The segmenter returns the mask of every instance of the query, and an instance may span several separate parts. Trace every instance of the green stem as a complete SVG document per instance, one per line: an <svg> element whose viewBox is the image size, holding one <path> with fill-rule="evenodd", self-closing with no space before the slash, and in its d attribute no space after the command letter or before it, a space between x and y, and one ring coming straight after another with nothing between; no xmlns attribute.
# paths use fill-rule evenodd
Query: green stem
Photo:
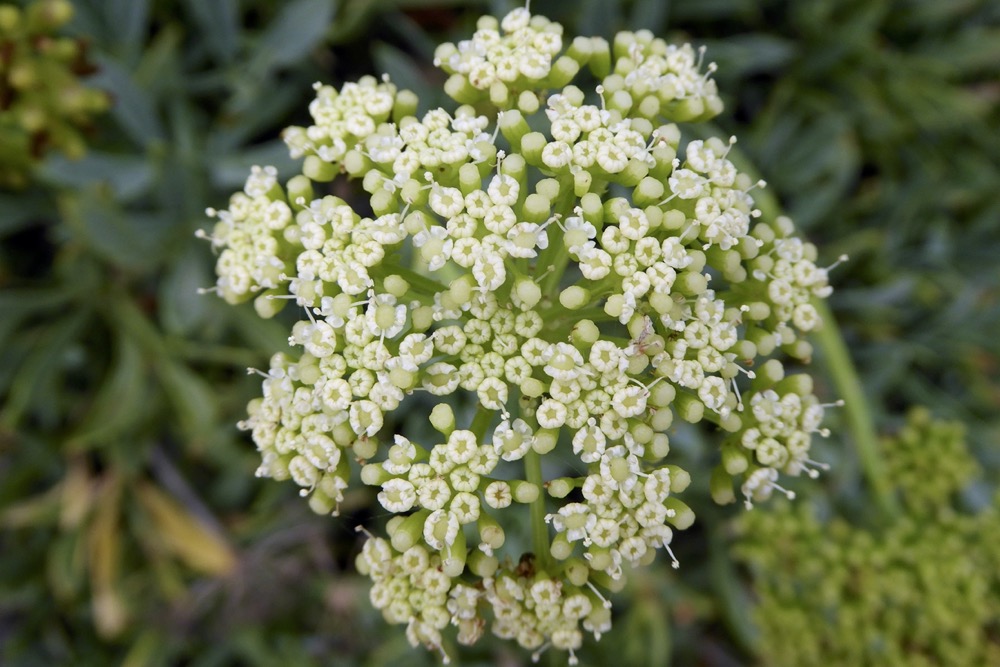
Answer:
<svg viewBox="0 0 1000 667"><path fill-rule="evenodd" d="M883 461L880 457L878 439L868 400L856 369L835 319L828 306L821 302L814 303L824 324L815 335L826 369L834 384L838 393L845 401L844 409L847 421L862 468L881 511L889 518L899 513L898 502L893 492L893 488Z"/></svg>
<svg viewBox="0 0 1000 667"><path fill-rule="evenodd" d="M384 263L383 268L387 269L386 274L391 272L399 275L412 286L423 291L429 295L447 290L446 286L413 270L394 263Z"/></svg>
<svg viewBox="0 0 1000 667"><path fill-rule="evenodd" d="M551 563L549 551L549 539L548 528L545 522L545 494L540 455L531 449L524 458L526 481L535 484L539 489L538 497L530 505L530 519L533 549L536 559L536 570L547 570Z"/></svg>
<svg viewBox="0 0 1000 667"><path fill-rule="evenodd" d="M551 296L553 300L557 300L560 281L564 274L570 259L568 250L561 239L555 239L549 249L539 259L547 264L539 264L545 267L541 270L550 269L550 271L542 280L541 286L543 295ZM554 204L554 212L564 219L572 213L572 206L576 202L572 177L560 177L560 197Z"/></svg>
<svg viewBox="0 0 1000 667"><path fill-rule="evenodd" d="M480 404L470 426L470 430L475 434L479 442L483 442L487 428L488 428L494 416L494 412L485 408Z"/></svg>

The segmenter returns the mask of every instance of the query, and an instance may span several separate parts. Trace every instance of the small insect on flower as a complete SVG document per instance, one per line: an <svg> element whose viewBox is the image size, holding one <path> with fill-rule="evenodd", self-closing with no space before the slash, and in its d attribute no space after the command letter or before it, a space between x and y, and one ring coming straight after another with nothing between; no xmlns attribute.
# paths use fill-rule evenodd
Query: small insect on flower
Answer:
<svg viewBox="0 0 1000 667"><path fill-rule="evenodd" d="M626 349L626 353L630 356L634 356L646 354L648 350L647 341L654 332L654 324L652 319L647 316L643 316L643 325L637 337L631 340L629 345Z"/></svg>

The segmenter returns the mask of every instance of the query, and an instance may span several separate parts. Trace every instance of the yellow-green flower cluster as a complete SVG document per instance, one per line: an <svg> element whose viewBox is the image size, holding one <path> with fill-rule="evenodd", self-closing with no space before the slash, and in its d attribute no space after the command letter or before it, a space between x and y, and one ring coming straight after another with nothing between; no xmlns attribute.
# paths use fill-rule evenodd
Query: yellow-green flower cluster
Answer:
<svg viewBox="0 0 1000 667"><path fill-rule="evenodd" d="M410 641L442 652L450 625L460 642L473 643L486 629L536 652L551 646L574 655L587 631L596 637L610 628L610 606L601 591L622 587L628 569L651 562L659 550L670 551L675 531L690 527L695 515L679 497L692 477L669 460L671 423L710 421L729 434L711 487L718 501L734 500L733 478L749 503L782 489L778 477L817 469L807 454L824 414L807 375L787 376L775 352L807 359L811 350L801 337L820 324L812 301L831 291L814 247L797 238L790 220L761 221L749 192L758 186L727 159L732 140L684 140L675 121L709 118L720 108L714 84L691 47L673 47L642 33L618 35L614 47L597 38L577 38L566 48L560 26L519 8L500 20L485 17L471 40L439 48L436 60L451 76L446 88L460 106L417 114L414 96L371 77L339 88L317 84L311 126L289 128L284 136L293 156L304 158L303 173L282 184L273 168L256 168L207 235L219 251L216 291L231 304L251 299L266 318L291 301L303 312L288 340L299 352L275 355L245 424L262 454L261 475L296 481L316 511L336 513L353 476L378 489L378 503L391 514L386 537L369 537L357 565L373 579L372 600L390 622L406 625ZM342 175L360 179L371 214L329 193L324 183ZM400 416L427 403L434 437L400 430ZM505 553L506 537L531 516L533 551ZM585 90L571 81L587 65L601 82Z"/></svg>
<svg viewBox="0 0 1000 667"><path fill-rule="evenodd" d="M34 166L49 149L57 149L73 158L82 155L86 144L78 129L87 125L93 115L107 109L108 99L104 93L84 86L77 77L89 69L83 45L79 40L56 36L57 31L70 20L74 7L66 0L34 0L23 9L10 5L0 6L0 186L24 187Z"/></svg>
<svg viewBox="0 0 1000 667"><path fill-rule="evenodd" d="M759 647L763 664L780 666L814 664L845 665L952 666L1000 664L1000 640L995 631L1000 612L1000 539L997 504L972 514L958 508L956 493L967 484L974 466L964 444L962 424L931 420L926 409L914 410L900 434L884 442L887 462L902 481L898 487L910 512L884 525L865 527L842 516L822 522L806 503L794 508L787 505L748 513L740 519L739 555L750 564L758 605L753 616L761 631ZM943 461L948 461L939 478L937 472Z"/></svg>
<svg viewBox="0 0 1000 667"><path fill-rule="evenodd" d="M934 420L928 408L919 407L911 410L903 427L894 437L884 439L882 445L887 466L887 474L899 492L901 500L911 514L922 516L933 516L940 510L947 511L956 495L979 469L977 462L968 450L965 441L965 427L963 423Z"/></svg>

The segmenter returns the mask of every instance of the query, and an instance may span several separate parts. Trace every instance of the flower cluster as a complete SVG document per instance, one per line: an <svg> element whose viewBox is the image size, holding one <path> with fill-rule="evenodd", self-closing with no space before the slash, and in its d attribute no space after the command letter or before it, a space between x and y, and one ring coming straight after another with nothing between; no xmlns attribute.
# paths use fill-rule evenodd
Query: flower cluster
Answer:
<svg viewBox="0 0 1000 667"><path fill-rule="evenodd" d="M892 438L884 438L882 443L888 475L898 490L903 503L911 513L920 516L930 516L952 505L953 499L979 470L978 464L965 444L965 425L961 423L935 420L928 409L919 407L911 410L903 427Z"/></svg>
<svg viewBox="0 0 1000 667"><path fill-rule="evenodd" d="M55 148L72 157L81 157L86 147L78 128L86 125L93 115L107 109L109 99L103 92L84 87L77 78L89 70L83 43L78 40L56 36L56 32L71 19L74 7L66 0L35 0L23 8L6 4L0 8L0 44L4 45L0 59L0 184L15 187L24 186L34 165L48 150Z"/></svg>
<svg viewBox="0 0 1000 667"><path fill-rule="evenodd" d="M996 503L973 514L961 508L956 495L969 481L974 468L960 423L933 421L926 409L913 410L900 434L883 442L886 460L894 470L927 471L918 481L903 476L897 488L911 511L882 525L860 527L856 516L820 521L809 505L785 506L745 514L739 521L741 537L736 553L750 565L759 602L754 617L761 631L761 663L780 665L816 664L847 665L985 665L1000 662L1000 648L995 625L1000 615L1000 578L995 567L1000 557Z"/></svg>
<svg viewBox="0 0 1000 667"><path fill-rule="evenodd" d="M812 350L802 337L820 324L813 300L828 295L827 270L818 266L816 248L796 237L789 219L761 220L750 193L759 186L727 159L733 140L683 140L677 122L708 118L720 109L715 86L691 47L672 47L643 33L621 33L613 43L578 37L564 50L561 26L519 8L500 21L485 17L471 40L439 48L436 61L451 75L446 89L461 106L418 113L414 95L371 77L336 89L317 84L312 126L289 128L284 135L293 156L304 158L303 173L281 184L274 169L256 167L207 236L219 251L217 293L232 304L251 299L265 318L293 300L303 315L288 339L297 352L275 354L245 423L263 456L259 475L296 481L316 512L336 513L353 476L376 489L379 505L391 514L387 538L369 537L357 565L373 579L372 600L391 623L405 624L410 641L444 653L445 629L456 626L458 642L473 643L487 629L537 652L550 646L574 654L587 631L597 637L610 627L610 605L601 591L621 588L627 569L649 563L660 549L670 554L674 533L691 525L695 515L680 497L692 477L668 459L672 421L712 422L727 434L711 489L719 502L734 501L733 479L749 503L783 489L778 478L819 468L807 455L824 413L807 375L787 375L776 352L805 360ZM370 216L321 189L340 174L359 179L368 197ZM505 538L530 516L532 551L504 554ZM431 430L402 430L400 416L428 405ZM588 91L570 82L585 65L601 80Z"/></svg>

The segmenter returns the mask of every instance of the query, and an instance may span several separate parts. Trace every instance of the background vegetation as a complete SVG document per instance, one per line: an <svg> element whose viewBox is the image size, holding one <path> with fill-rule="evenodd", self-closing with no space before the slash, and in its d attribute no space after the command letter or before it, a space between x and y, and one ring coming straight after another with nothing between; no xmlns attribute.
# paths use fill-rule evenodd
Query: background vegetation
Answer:
<svg viewBox="0 0 1000 667"><path fill-rule="evenodd" d="M278 134L285 125L303 123L314 80L336 83L383 70L430 107L442 103L441 74L430 65L434 44L470 34L477 15L508 10L513 3L452 0L73 0L74 17L59 33L87 41L88 86L109 93L109 111L72 120L87 146L85 156L71 160L59 149L26 153L0 140L0 159L21 169L25 179L5 179L0 194L0 663L11 665L425 665L434 658L409 649L400 631L386 628L367 603L367 585L352 574L355 524L365 519L366 496L350 498L342 520L313 516L290 485L254 479L256 452L234 426L260 385L244 369L263 365L285 336L253 315L195 291L213 282L212 253L193 233L207 224L204 208L223 205L253 164L291 165ZM611 36L616 30L646 28L666 37L707 44L727 106L718 131L738 135L741 154L771 183L768 190L832 262L844 252L852 259L834 271L833 310L859 373L863 394L849 397L867 406L880 432L898 432L911 405L963 424L965 438L903 436L910 447L905 467L866 453L864 429L843 418L819 453L834 469L820 480L797 485L803 510L848 526L826 534L840 563L886 527L930 518L911 504L915 469L931 481L954 460L971 461L940 502L959 515L986 516L1000 476L1000 4L994 0L533 0L532 10L562 22L570 33ZM705 482L692 499L700 521L682 537L679 573L659 562L623 593L615 631L585 652L583 664L720 665L795 662L775 647L755 605L782 600L769 576L811 556L766 549L781 536L782 518L733 524L743 509L712 507ZM686 468L709 469L711 434L675 433ZM524 664L528 656L485 641L462 664ZM958 624L979 624L966 643L1000 645L996 606ZM845 365L823 344L817 355L830 399L844 390L836 371ZM941 552L953 559L975 550L997 530L960 530L964 545ZM6 79L0 87L0 131L8 132L17 88ZM1000 599L997 575L984 573L969 583ZM823 602L835 611L850 591ZM887 513L871 512L881 493ZM878 577L884 565L865 564Z"/></svg>

